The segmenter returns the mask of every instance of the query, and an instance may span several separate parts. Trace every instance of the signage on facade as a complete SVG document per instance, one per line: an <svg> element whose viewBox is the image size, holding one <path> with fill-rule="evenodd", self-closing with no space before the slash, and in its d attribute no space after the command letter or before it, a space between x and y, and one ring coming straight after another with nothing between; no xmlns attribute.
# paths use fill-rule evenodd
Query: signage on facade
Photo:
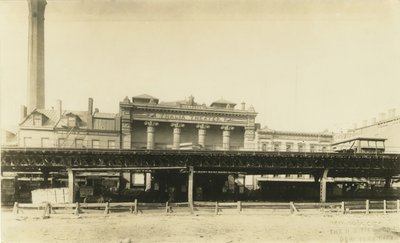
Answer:
<svg viewBox="0 0 400 243"><path fill-rule="evenodd" d="M153 113L134 113L134 115L133 115L135 119L153 119L158 120L177 121L194 122L217 123L234 123L247 124L249 120L245 117L241 118L236 118L221 116L204 115L186 114L182 114L160 113L155 113L151 112Z"/></svg>

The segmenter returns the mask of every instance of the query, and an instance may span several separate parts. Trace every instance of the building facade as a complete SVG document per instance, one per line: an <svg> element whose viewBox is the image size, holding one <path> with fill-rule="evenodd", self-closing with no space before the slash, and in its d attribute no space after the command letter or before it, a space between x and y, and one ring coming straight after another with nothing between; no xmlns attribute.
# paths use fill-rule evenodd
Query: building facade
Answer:
<svg viewBox="0 0 400 243"><path fill-rule="evenodd" d="M353 138L360 137L382 138L386 139L385 142L385 153L400 153L400 115L396 113L396 109L391 109L386 113L380 113L378 119L373 117L370 121L364 120L360 126L358 126L355 123L353 128L348 130L347 132L335 134L334 139L336 142Z"/></svg>
<svg viewBox="0 0 400 243"><path fill-rule="evenodd" d="M214 150L236 150L298 152L331 152L330 145L333 141L333 135L327 132L317 133L294 132L273 130L268 128L261 128L255 121L257 114L252 106L246 109L244 102L238 110L235 103L222 99L214 102L208 106L196 103L192 95L184 100L169 102L159 102L159 99L148 95L139 95L130 99L126 97L119 105L119 113L102 113L97 109L93 109L93 99L89 98L87 111L79 111L63 110L60 100L56 109L36 109L28 115L23 108L22 118L17 135L16 145L20 147L78 148L95 149L195 149Z"/></svg>
<svg viewBox="0 0 400 243"><path fill-rule="evenodd" d="M333 140L333 134L328 132L316 133L297 132L272 130L267 128L257 130L256 136L256 145L258 151L269 151L302 152L331 152L331 144Z"/></svg>

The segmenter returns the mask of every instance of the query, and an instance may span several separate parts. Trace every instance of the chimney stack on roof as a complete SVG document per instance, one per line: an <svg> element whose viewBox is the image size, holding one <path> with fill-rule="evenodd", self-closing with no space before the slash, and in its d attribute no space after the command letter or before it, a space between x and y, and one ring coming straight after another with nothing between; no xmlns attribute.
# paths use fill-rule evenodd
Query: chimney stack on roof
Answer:
<svg viewBox="0 0 400 243"><path fill-rule="evenodd" d="M21 111L20 115L21 117L20 116L21 122L27 115L27 107L23 105L21 105Z"/></svg>
<svg viewBox="0 0 400 243"><path fill-rule="evenodd" d="M57 101L57 107L56 107L58 112L59 112L60 117L62 114L62 102L59 98Z"/></svg>
<svg viewBox="0 0 400 243"><path fill-rule="evenodd" d="M386 119L386 113L380 113L379 116L379 121L382 121Z"/></svg>
<svg viewBox="0 0 400 243"><path fill-rule="evenodd" d="M247 103L243 102L241 104L241 110L245 110L246 108L246 104Z"/></svg>
<svg viewBox="0 0 400 243"><path fill-rule="evenodd" d="M88 112L89 114L93 114L93 98L90 97L88 100Z"/></svg>

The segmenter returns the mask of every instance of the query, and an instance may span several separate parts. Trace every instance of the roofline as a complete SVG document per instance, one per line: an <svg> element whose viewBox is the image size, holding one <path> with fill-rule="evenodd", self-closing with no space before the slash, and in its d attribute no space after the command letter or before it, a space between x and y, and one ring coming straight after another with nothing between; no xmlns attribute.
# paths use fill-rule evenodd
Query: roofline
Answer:
<svg viewBox="0 0 400 243"><path fill-rule="evenodd" d="M388 139L384 138L368 137L354 137L352 138L347 139L337 142L330 144L332 145L336 145L348 142L360 140L362 141L366 140L371 141L385 141Z"/></svg>

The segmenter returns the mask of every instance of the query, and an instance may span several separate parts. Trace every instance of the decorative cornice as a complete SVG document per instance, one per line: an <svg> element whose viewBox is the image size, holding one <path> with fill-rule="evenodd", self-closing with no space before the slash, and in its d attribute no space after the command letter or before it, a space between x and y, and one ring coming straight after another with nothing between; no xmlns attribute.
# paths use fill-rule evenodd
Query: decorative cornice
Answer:
<svg viewBox="0 0 400 243"><path fill-rule="evenodd" d="M154 127L159 125L159 123L155 121L145 121L144 124L146 126Z"/></svg>
<svg viewBox="0 0 400 243"><path fill-rule="evenodd" d="M171 123L171 127L176 128L183 128L185 125L186 124L180 123Z"/></svg>
<svg viewBox="0 0 400 243"><path fill-rule="evenodd" d="M228 131L234 130L234 127L233 126L223 125L225 126L221 126L221 130Z"/></svg>
<svg viewBox="0 0 400 243"><path fill-rule="evenodd" d="M195 126L197 127L195 128L201 129L205 129L203 130L208 129L210 128L210 125L206 124L199 124Z"/></svg>

